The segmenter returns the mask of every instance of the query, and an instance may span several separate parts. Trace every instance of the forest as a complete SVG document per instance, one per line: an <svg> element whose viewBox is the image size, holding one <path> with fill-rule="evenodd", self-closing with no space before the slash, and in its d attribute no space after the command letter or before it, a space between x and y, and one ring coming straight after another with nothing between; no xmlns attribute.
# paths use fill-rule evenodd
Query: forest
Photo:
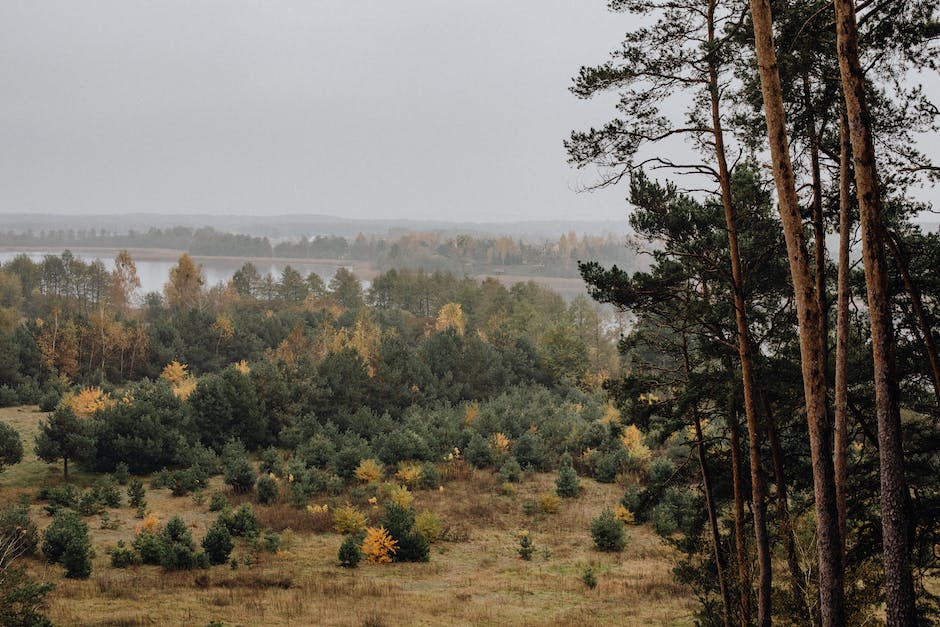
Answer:
<svg viewBox="0 0 940 627"><path fill-rule="evenodd" d="M609 0L610 10L636 18L608 59L580 69L569 88L575 97L615 102L611 121L571 133L564 143L571 165L596 175L589 188L620 187L626 193L633 244L649 254L641 265L622 240L569 236L540 247L505 237L316 238L287 242L182 228L123 235L95 232L5 235L26 244L164 245L193 252L370 259L383 269L367 288L346 268L327 281L287 268L276 278L246 263L227 284L207 285L198 264L182 253L162 291L138 298L134 258L125 250L110 264L82 262L68 252L35 262L22 255L0 267L0 431L0 622L14 624L109 624L101 603L119 603L123 624L145 624L142 606L160 606L164 622L219 625L226 621L379 625L459 623L906 626L940 623L940 359L935 336L940 295L940 235L918 226L934 208L922 193L940 174L922 147L940 128L940 113L918 78L937 72L939 26L936 1ZM580 274L592 298L565 299L535 283L472 279L472 271L505 263Z"/></svg>

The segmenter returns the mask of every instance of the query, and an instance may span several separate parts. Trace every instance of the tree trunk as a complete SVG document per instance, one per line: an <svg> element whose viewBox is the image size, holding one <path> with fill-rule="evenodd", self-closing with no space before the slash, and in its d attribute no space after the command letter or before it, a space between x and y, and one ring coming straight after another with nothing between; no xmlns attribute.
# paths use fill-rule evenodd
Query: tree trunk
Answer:
<svg viewBox="0 0 940 627"><path fill-rule="evenodd" d="M715 151L717 160L721 195L729 243L729 260L731 268L735 315L744 402L749 441L749 454L752 495L752 510L759 571L758 602L758 624L767 627L771 625L772 572L771 555L766 520L766 506L760 446L761 437L757 417L751 344L747 315L743 275L740 258L736 212L733 203L730 171L726 158L720 111L717 61L711 54L708 61L709 87ZM715 42L714 15L716 0L710 0L707 23L709 45Z"/></svg>
<svg viewBox="0 0 940 627"><path fill-rule="evenodd" d="M68 457L63 457L64 478L67 482L68 478Z"/></svg>
<svg viewBox="0 0 940 627"><path fill-rule="evenodd" d="M931 368L931 377L938 408L940 408L940 359L927 316L919 290L910 273L909 265L900 244L891 233L885 233L885 239L888 245L888 249L895 260L912 304L912 310L915 315L921 333L925 351Z"/></svg>
<svg viewBox="0 0 940 627"><path fill-rule="evenodd" d="M697 403L694 403L691 410L696 434L698 458L702 477L703 487L713 546L719 588L722 599L722 617L724 627L731 627L731 602L726 580L726 565L721 547L720 534L715 506L713 500L710 474L707 469L702 426ZM685 374L687 383L689 382L691 369L687 348L687 340L684 333L682 339L682 344Z"/></svg>
<svg viewBox="0 0 940 627"><path fill-rule="evenodd" d="M909 497L904 470L898 387L895 370L894 341L883 238L882 206L863 77L859 59L857 22L853 0L834 0L839 64L854 159L856 190L858 199L874 364L874 382L880 458L881 508L885 578L886 617L889 625L914 625L916 621L915 601L910 556L908 502Z"/></svg>
<svg viewBox="0 0 940 627"><path fill-rule="evenodd" d="M784 469L784 455L781 447L774 417L766 393L761 389L760 396L767 425L768 438L771 451L775 483L777 487L776 499L777 503L776 511L785 545L791 581L791 592L798 605L801 619L808 620L811 614L811 606L809 605L803 578L803 573L798 559L792 521L789 510L787 484Z"/></svg>
<svg viewBox="0 0 940 627"><path fill-rule="evenodd" d="M834 462L836 493L843 565L846 565L847 529L847 493L848 407L848 369L849 307L851 295L849 254L851 243L852 220L851 185L851 148L847 120L843 114L840 121L840 161L839 184L840 222L839 230L840 241L838 269L837 324L834 403L835 422L834 445Z"/></svg>
<svg viewBox="0 0 940 627"><path fill-rule="evenodd" d="M820 312L820 324L823 341L823 363L828 366L828 356L829 352L828 339L829 335L828 306L826 283L826 235L823 208L819 139L817 135L816 120L811 95L811 88L808 74L803 73L804 105L807 111L809 127L807 131L807 137L810 155L812 194L812 218L814 237L814 272L816 295Z"/></svg>
<svg viewBox="0 0 940 627"><path fill-rule="evenodd" d="M751 611L750 600L751 590L749 566L749 559L746 542L743 478L741 468L741 455L739 429L733 396L729 397L728 420L730 432L734 510L736 558L738 574L740 625L749 625L751 621Z"/></svg>
<svg viewBox="0 0 940 627"><path fill-rule="evenodd" d="M832 457L831 429L828 422L825 364L822 360L823 342L820 312L809 267L793 170L790 158L782 93L773 37L772 20L769 0L750 0L764 107L780 213L787 247L799 323L801 362L813 467L821 614L822 627L843 625L845 621L843 579Z"/></svg>

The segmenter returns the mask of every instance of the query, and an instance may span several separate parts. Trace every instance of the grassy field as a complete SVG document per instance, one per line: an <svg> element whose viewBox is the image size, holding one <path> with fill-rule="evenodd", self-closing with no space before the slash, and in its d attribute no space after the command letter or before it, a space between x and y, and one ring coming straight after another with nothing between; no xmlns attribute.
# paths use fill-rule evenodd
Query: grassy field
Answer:
<svg viewBox="0 0 940 627"><path fill-rule="evenodd" d="M335 557L343 536L330 532L316 532L310 515L287 504L253 505L263 523L282 533L284 547L276 554L259 553L253 565L165 574L159 567L112 568L104 548L133 537L138 521L128 506L108 511L109 519L121 521L117 530L102 530L99 516L87 517L97 554L91 578L85 581L62 579L60 568L32 559L28 566L35 576L57 583L49 598L48 615L58 625L203 625L216 620L228 625L646 625L691 625L695 601L688 590L672 582L670 550L645 526L630 527L628 547L619 555L595 552L588 530L589 519L618 500L623 489L582 479L582 497L563 501L558 514L525 515L521 503L553 488L554 475L527 476L513 494L502 494L498 480L489 472L477 471L445 485L444 491L416 491L415 508L440 514L453 539L434 544L428 564L361 565L352 571L338 567ZM47 482L60 482L60 468L37 461L31 451L32 437L43 414L32 408L0 409L0 419L19 429L28 452L23 462L0 475L0 502L6 502ZM216 515L194 497L172 497L167 489L147 490L148 508L163 521L178 513L184 518L198 543ZM516 557L517 531L529 530L537 550L531 562ZM588 591L580 575L590 564L597 574L598 588ZM35 504L32 517L43 527L50 521ZM76 473L73 480L80 485L90 483L91 475ZM245 556L249 549L239 544L234 554ZM216 477L208 490L222 489Z"/></svg>

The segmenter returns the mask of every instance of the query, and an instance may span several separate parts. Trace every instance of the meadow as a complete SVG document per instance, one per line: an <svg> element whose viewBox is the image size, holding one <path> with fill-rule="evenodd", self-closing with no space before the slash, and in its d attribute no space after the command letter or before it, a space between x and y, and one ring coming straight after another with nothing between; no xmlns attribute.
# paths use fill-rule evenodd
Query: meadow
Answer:
<svg viewBox="0 0 940 627"><path fill-rule="evenodd" d="M581 478L581 496L563 500L556 513L525 514L522 503L554 489L554 473L530 473L508 492L492 470L467 468L461 476L445 482L442 490L415 490L415 509L435 512L443 521L443 538L432 545L429 563L360 564L357 569L340 568L336 553L343 538L308 512L284 502L252 505L262 524L281 534L282 544L277 553L254 552L240 542L233 553L241 561L235 570L229 565L167 573L157 566L112 567L106 549L121 540L129 543L141 521L127 504L106 510L107 529L102 529L102 515L86 517L95 551L92 574L87 580L63 578L61 568L31 557L27 566L34 577L57 584L48 597L47 615L56 625L441 625L565 625L691 625L696 602L689 589L672 581L673 553L647 526L629 526L627 547L620 553L596 552L588 528L590 520L604 508L615 506L624 488ZM44 415L35 407L0 408L0 420L18 429L26 450L23 461L0 474L0 502L9 502L42 486L62 483L60 466L41 463L32 452L32 440ZM233 506L252 498L233 494L214 476L204 491L176 498L165 488L147 490L148 511L163 521L178 513L199 543L216 515L210 512L206 492L223 491ZM517 557L518 533L529 530L536 549L530 562ZM69 477L78 487L89 486L97 476L78 470ZM42 529L51 520L34 501L30 516ZM582 573L590 566L597 575L597 587L590 590L582 581ZM313 501L334 506L357 496L347 493Z"/></svg>

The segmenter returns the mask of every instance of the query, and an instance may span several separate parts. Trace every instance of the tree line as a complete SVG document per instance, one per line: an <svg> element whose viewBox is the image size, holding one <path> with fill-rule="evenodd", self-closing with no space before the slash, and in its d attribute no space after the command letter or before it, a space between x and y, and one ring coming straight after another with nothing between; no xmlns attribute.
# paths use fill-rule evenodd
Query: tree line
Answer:
<svg viewBox="0 0 940 627"><path fill-rule="evenodd" d="M549 276L578 277L577 260L597 259L635 266L635 251L625 246L625 238L617 236L565 233L556 240L532 240L507 236L473 235L464 234L452 236L437 232L408 232L396 235L366 237L361 233L355 238L320 235L271 242L268 237L222 232L209 228L174 227L115 233L94 229L82 230L0 231L0 244L12 246L66 247L163 248L185 251L193 255L355 260L371 262L381 269L408 268L469 274L504 272Z"/></svg>

